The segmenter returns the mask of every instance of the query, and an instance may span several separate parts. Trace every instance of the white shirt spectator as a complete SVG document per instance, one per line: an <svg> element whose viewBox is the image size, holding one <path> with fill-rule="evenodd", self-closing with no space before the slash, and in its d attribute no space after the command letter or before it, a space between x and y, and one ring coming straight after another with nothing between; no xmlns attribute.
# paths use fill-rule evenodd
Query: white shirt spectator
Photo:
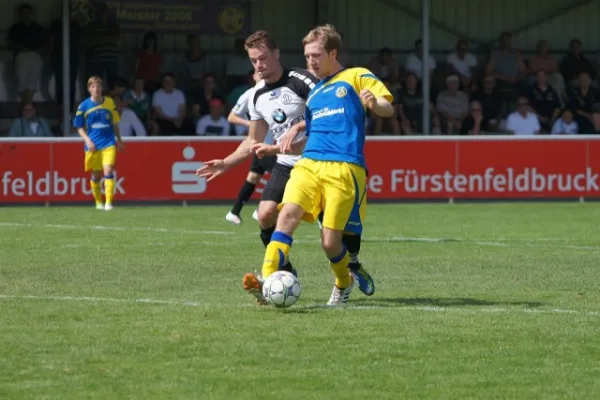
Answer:
<svg viewBox="0 0 600 400"><path fill-rule="evenodd" d="M576 121L566 122L561 118L560 118L555 121L552 128L551 134L570 134L568 135L578 134L578 125Z"/></svg>
<svg viewBox="0 0 600 400"><path fill-rule="evenodd" d="M416 75L417 77L422 78L422 61L415 53L411 53L407 58L405 66L406 70ZM434 58L429 54L429 60L428 64L430 72L436 68L436 62Z"/></svg>
<svg viewBox="0 0 600 400"><path fill-rule="evenodd" d="M472 78L472 73L471 69L477 66L477 60L473 54L469 53L466 54L464 59L460 59L457 53L455 52L448 55L447 59L447 63L452 65L461 76L468 78Z"/></svg>
<svg viewBox="0 0 600 400"><path fill-rule="evenodd" d="M198 121L196 128L196 134L202 136L229 136L231 131L231 126L225 117L220 117L218 120L214 120L210 115L206 115Z"/></svg>
<svg viewBox="0 0 600 400"><path fill-rule="evenodd" d="M520 112L512 112L508 117L506 123L506 129L512 132L516 135L533 135L540 131L541 129L537 115L528 111L525 117Z"/></svg>
<svg viewBox="0 0 600 400"><path fill-rule="evenodd" d="M185 105L186 101L183 92L177 89L173 89L172 93L166 93L162 88L154 93L152 100L152 105L160 107L165 115L170 118L179 118L179 109L181 105Z"/></svg>
<svg viewBox="0 0 600 400"><path fill-rule="evenodd" d="M147 132L144 126L135 113L131 109L127 108L123 108L121 111L121 115L119 124L119 128L121 136L125 137L129 136L133 136L133 132L138 137L147 136Z"/></svg>

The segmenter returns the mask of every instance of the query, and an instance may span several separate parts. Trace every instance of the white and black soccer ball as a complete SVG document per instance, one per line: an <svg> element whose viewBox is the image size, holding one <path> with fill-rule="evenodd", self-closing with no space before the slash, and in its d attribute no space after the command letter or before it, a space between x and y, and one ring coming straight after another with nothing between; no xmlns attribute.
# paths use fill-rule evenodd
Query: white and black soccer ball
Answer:
<svg viewBox="0 0 600 400"><path fill-rule="evenodd" d="M299 281L292 273L285 271L277 271L269 276L263 283L263 295L269 304L279 308L286 308L295 304L301 295L301 287Z"/></svg>

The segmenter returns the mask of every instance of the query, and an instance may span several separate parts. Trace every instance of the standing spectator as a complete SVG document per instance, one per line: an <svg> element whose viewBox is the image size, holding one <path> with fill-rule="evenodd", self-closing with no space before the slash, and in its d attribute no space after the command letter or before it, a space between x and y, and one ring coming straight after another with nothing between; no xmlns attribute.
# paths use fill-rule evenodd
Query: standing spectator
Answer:
<svg viewBox="0 0 600 400"><path fill-rule="evenodd" d="M471 97L471 101L476 101L482 105L484 118L488 122L488 126L491 131L498 132L504 124L505 108L506 108L500 92L497 88L495 79L490 75L486 75L483 79L482 89L472 93Z"/></svg>
<svg viewBox="0 0 600 400"><path fill-rule="evenodd" d="M438 96L436 102L436 108L440 115L442 128L442 131L448 134L452 134L460 132L462 123L468 114L469 110L469 98L465 93L459 90L460 81L457 75L451 75L446 78L447 89L441 92Z"/></svg>
<svg viewBox="0 0 600 400"><path fill-rule="evenodd" d="M536 47L536 54L531 59L529 63L529 72L534 79L538 70L542 70L546 73L547 79L550 84L558 93L562 104L562 99L566 96L564 79L558 70L558 62L549 52L548 42L545 40L538 40Z"/></svg>
<svg viewBox="0 0 600 400"><path fill-rule="evenodd" d="M406 79L404 87L397 91L394 101L396 112L400 119L401 128L404 134L410 135L423 132L422 120L423 116L422 112L423 108L423 97L422 93L418 87L418 77L414 74L410 73ZM439 120L433 103L430 103L429 109L432 115L432 130L439 133Z"/></svg>
<svg viewBox="0 0 600 400"><path fill-rule="evenodd" d="M110 11L107 5L103 3L97 3L97 12L100 16L99 20L91 24L87 32L86 42L88 46L86 53L87 67L87 76L100 76L105 84L105 90L113 86L114 80L119 74L120 58L121 54L120 47L120 31L117 22L109 18Z"/></svg>
<svg viewBox="0 0 600 400"><path fill-rule="evenodd" d="M63 84L64 80L63 71L63 50L62 19L54 19L51 26L50 37L51 61L55 79L55 101L61 106L67 107L70 111L74 106L79 60L79 42L81 35L81 29L79 23L71 17L69 24L69 87L70 91L69 96L69 104L63 105Z"/></svg>
<svg viewBox="0 0 600 400"><path fill-rule="evenodd" d="M224 102L223 98L217 91L215 78L212 74L208 73L203 78L201 87L195 89L192 93L192 101L195 111L194 113L201 117L207 115L210 111L209 104L211 100L218 99L222 102Z"/></svg>
<svg viewBox="0 0 600 400"><path fill-rule="evenodd" d="M595 70L590 60L582 54L582 42L577 38L571 40L570 47L570 51L561 61L560 70L564 78L564 81L570 86L576 86L578 82L578 78L581 73L587 73L591 79L595 78Z"/></svg>
<svg viewBox="0 0 600 400"><path fill-rule="evenodd" d="M515 135L535 135L540 133L541 129L537 115L530 111L530 105L527 97L523 96L519 96L517 100L517 110L509 115L507 119L506 128L509 132Z"/></svg>
<svg viewBox="0 0 600 400"><path fill-rule="evenodd" d="M389 48L385 47L380 50L378 56L372 59L369 65L369 69L381 80L389 81L392 85L397 83L398 79L399 72L399 68L398 64L396 60L393 56L393 51Z"/></svg>
<svg viewBox="0 0 600 400"><path fill-rule="evenodd" d="M448 55L447 62L453 69L455 74L459 75L461 82L461 86L466 90L470 88L475 71L477 67L477 59L472 53L468 52L468 40L460 39L456 45L456 51Z"/></svg>
<svg viewBox="0 0 600 400"><path fill-rule="evenodd" d="M581 72L579 76L579 84L577 88L572 88L570 91L570 108L575 112L575 119L579 126L580 131L585 132L591 130L592 118L592 113L596 106L600 106L600 91L597 89L591 86L591 80L590 75L586 72Z"/></svg>
<svg viewBox="0 0 600 400"><path fill-rule="evenodd" d="M48 137L53 136L47 120L45 118L37 116L35 104L32 102L25 102L23 106L22 115L21 117L14 120L9 131L9 137Z"/></svg>
<svg viewBox="0 0 600 400"><path fill-rule="evenodd" d="M415 74L420 80L422 77L422 69L424 52L422 40L420 39L415 42L415 48L414 52L409 55L406 60L405 69L409 72ZM428 54L427 66L431 74L436 67L436 61L432 56Z"/></svg>
<svg viewBox="0 0 600 400"><path fill-rule="evenodd" d="M577 134L579 130L578 129L578 125L574 118L572 111L569 109L564 109L562 112L561 117L557 119L554 123L552 127L551 134Z"/></svg>
<svg viewBox="0 0 600 400"><path fill-rule="evenodd" d="M478 135L483 134L489 132L489 125L488 121L484 118L482 105L476 101L472 101L470 105L470 113L465 119L462 125L460 132L461 135Z"/></svg>
<svg viewBox="0 0 600 400"><path fill-rule="evenodd" d="M511 45L512 34L505 32L500 35L499 44L499 48L491 53L490 59L487 65L487 74L492 76L496 79L498 88L506 100L513 100L516 94L516 90L522 78L526 76L526 69L524 61L519 51L513 48Z"/></svg>
<svg viewBox="0 0 600 400"><path fill-rule="evenodd" d="M152 101L153 108L159 128L160 133L164 135L175 135L183 132L186 127L184 125L186 114L186 103L184 94L182 91L175 88L175 78L174 74L167 72L163 76L162 88L154 93Z"/></svg>
<svg viewBox="0 0 600 400"><path fill-rule="evenodd" d="M124 96L124 105L130 108L140 120L147 124L149 122L151 107L151 98L149 94L144 91L145 83L144 79L139 77L136 78L132 89L126 92Z"/></svg>
<svg viewBox="0 0 600 400"><path fill-rule="evenodd" d="M29 4L24 4L18 7L19 17L19 22L11 26L8 33L8 38L9 46L13 52L14 69L15 69L18 86L18 90L22 101L29 101L33 100L34 95L40 91L41 85L42 58L40 52L46 46L46 40L43 27L34 21L34 12L33 7Z"/></svg>
<svg viewBox="0 0 600 400"><path fill-rule="evenodd" d="M552 86L547 83L547 76L545 70L539 69L536 74L536 82L529 92L529 101L539 120L542 128L546 132L550 132L554 122L560 114L561 104L558 93Z"/></svg>
<svg viewBox="0 0 600 400"><path fill-rule="evenodd" d="M235 40L234 49L234 53L227 62L225 72L228 91L238 86L246 83L248 71L252 70L252 65L249 60L248 55L245 49L245 38L239 38Z"/></svg>
<svg viewBox="0 0 600 400"><path fill-rule="evenodd" d="M202 49L200 36L190 35L188 38L188 48L183 61L183 71L182 75L184 87L191 92L202 85L202 80L205 75L211 72L211 68L207 54Z"/></svg>
<svg viewBox="0 0 600 400"><path fill-rule="evenodd" d="M232 128L230 124L224 116L224 107L223 102L219 99L212 99L209 103L209 114L206 115L199 119L196 128L196 134L202 136L228 136L232 134Z"/></svg>
<svg viewBox="0 0 600 400"><path fill-rule="evenodd" d="M135 76L143 79L146 86L144 89L147 93L152 94L157 90L159 84L161 71L163 63L163 57L158 51L157 35L153 32L148 32L143 36L142 43L142 50L136 55Z"/></svg>
<svg viewBox="0 0 600 400"><path fill-rule="evenodd" d="M147 136L147 132L143 124L135 113L130 109L125 106L123 101L119 98L114 98L115 105L120 114L119 130L122 137L134 136L139 137L143 137Z"/></svg>

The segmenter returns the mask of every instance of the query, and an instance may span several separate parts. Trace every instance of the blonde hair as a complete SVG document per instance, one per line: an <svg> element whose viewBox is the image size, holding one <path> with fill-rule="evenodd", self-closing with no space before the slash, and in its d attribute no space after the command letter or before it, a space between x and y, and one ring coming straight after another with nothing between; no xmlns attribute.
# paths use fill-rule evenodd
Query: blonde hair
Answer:
<svg viewBox="0 0 600 400"><path fill-rule="evenodd" d="M87 87L88 89L90 88L92 84L96 83L101 85L103 81L101 77L97 76L92 76L88 79L87 83Z"/></svg>
<svg viewBox="0 0 600 400"><path fill-rule="evenodd" d="M303 46L318 41L321 43L327 52L331 52L333 50L337 50L338 54L341 49L342 43L342 39L340 33L336 30L334 26L330 24L326 24L324 25L318 26L313 29L303 38L302 42Z"/></svg>

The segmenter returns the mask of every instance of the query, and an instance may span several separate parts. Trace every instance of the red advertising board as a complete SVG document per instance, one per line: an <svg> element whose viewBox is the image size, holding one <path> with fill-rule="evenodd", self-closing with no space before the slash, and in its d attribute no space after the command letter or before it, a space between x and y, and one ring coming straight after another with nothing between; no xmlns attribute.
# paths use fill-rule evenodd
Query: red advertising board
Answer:
<svg viewBox="0 0 600 400"><path fill-rule="evenodd" d="M488 138L479 140L458 138L426 139L411 138L367 140L366 153L369 169L369 199L478 199L600 197L600 137L576 138L534 138L530 139ZM201 166L203 161L224 157L236 148L239 142L234 140L135 138L127 141L125 150L117 156L116 199L137 201L233 200L246 177L250 160L209 183L195 176L195 170ZM0 203L63 202L90 201L89 175L83 172L83 148L80 142L67 139L58 139L48 141L0 140ZM267 177L264 177L253 197L258 199Z"/></svg>

